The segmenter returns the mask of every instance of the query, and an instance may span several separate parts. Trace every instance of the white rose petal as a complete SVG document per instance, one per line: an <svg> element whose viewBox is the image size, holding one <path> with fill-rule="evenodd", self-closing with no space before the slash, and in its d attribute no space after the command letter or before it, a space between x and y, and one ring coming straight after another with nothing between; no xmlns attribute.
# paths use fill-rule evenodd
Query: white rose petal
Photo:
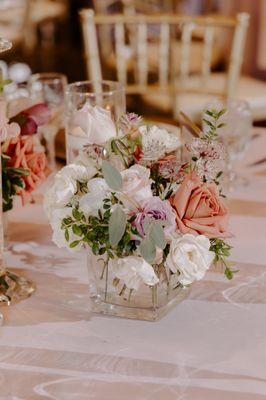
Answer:
<svg viewBox="0 0 266 400"><path fill-rule="evenodd" d="M96 173L98 171L92 166L87 166L75 164L74 163L66 166L62 168L60 172L56 175L60 175L65 177L69 179L69 180L73 180L83 182L85 182L92 178Z"/></svg>
<svg viewBox="0 0 266 400"><path fill-rule="evenodd" d="M127 199L131 199L138 203L148 198L152 197L151 185L150 176L150 170L140 165L136 164L125 170L121 172L123 182L122 191L126 197L120 197L126 207L131 208L137 207Z"/></svg>
<svg viewBox="0 0 266 400"><path fill-rule="evenodd" d="M108 197L110 191L104 179L100 178L94 178L89 181L87 185L88 189L88 193L82 196L79 201L80 210L84 212L85 215L92 215L96 216L100 208L102 211L103 203L103 199Z"/></svg>
<svg viewBox="0 0 266 400"><path fill-rule="evenodd" d="M202 279L207 271L210 267L214 259L215 254L210 249L210 242L208 238L203 235L196 236L191 234L186 234L172 240L170 246L170 250L166 260L166 266L174 273L180 273L178 281L184 285L191 284L193 281Z"/></svg>
<svg viewBox="0 0 266 400"><path fill-rule="evenodd" d="M145 261L142 257L134 256L129 256L122 258L116 259L109 262L113 273L117 278L122 280L126 286L130 289L138 290L141 283L151 286L155 285L160 281L156 275L152 266Z"/></svg>
<svg viewBox="0 0 266 400"><path fill-rule="evenodd" d="M82 151L81 150L79 154L74 161L74 164L86 167L88 171L89 174L90 172L90 178L94 176L97 172L97 169L94 160L88 157L86 153Z"/></svg>
<svg viewBox="0 0 266 400"><path fill-rule="evenodd" d="M55 176L53 184L46 194L44 200L44 207L47 214L49 218L51 218L51 214L54 209L61 208L72 202L77 191L77 181L82 182L86 182L94 176L97 171L92 164L92 166L77 165L75 164L69 164L61 169Z"/></svg>
<svg viewBox="0 0 266 400"><path fill-rule="evenodd" d="M79 251L83 245L81 244L78 245L72 249L69 248L70 243L71 243L76 240L80 240L80 237L74 234L71 229L68 230L69 234L69 241L66 241L65 235L65 231L61 229L61 227L63 219L67 217L72 215L72 207L64 207L66 208L57 209L53 211L51 215L51 219L50 223L53 230L52 241L60 248L67 248L71 251Z"/></svg>
<svg viewBox="0 0 266 400"><path fill-rule="evenodd" d="M81 110L77 111L73 119L73 124L77 126L73 130L74 133L78 126L79 128L79 136L81 131L88 139L89 143L99 144L103 144L111 138L116 136L116 128L114 123L111 117L110 111L104 109L98 106L92 106L88 103L86 103Z"/></svg>

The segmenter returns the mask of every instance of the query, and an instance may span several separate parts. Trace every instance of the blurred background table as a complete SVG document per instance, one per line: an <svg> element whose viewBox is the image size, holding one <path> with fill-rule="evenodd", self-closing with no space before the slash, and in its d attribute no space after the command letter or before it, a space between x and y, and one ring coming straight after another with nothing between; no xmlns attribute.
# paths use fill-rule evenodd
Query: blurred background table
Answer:
<svg viewBox="0 0 266 400"><path fill-rule="evenodd" d="M61 250L51 243L51 233L40 204L28 205L22 210L18 208L11 215L11 241L12 249L8 254L7 260L10 267L14 266L26 276L37 282L37 291L30 299L5 310L5 325L0 330L0 379L1 385L0 400L33 400L50 399L67 400L92 398L102 400L146 399L171 400L263 400L266 394L265 370L266 352L265 340L266 322L266 168L266 163L251 167L249 164L264 157L266 142L266 129L257 129L244 164L239 166L240 172L249 178L250 185L234 191L229 202L232 214L230 230L234 233L232 258L239 272L232 281L228 281L214 270L209 272L204 280L195 284L189 297L161 321L152 323L89 315L87 271L81 255Z"/></svg>

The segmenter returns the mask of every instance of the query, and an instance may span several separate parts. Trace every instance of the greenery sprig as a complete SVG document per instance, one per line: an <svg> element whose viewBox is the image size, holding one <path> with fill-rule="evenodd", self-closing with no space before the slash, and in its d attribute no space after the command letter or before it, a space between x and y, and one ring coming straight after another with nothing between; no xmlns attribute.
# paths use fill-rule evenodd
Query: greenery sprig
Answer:
<svg viewBox="0 0 266 400"><path fill-rule="evenodd" d="M2 186L3 208L3 212L11 210L13 206L13 200L14 196L18 194L19 191L25 187L25 183L23 177L29 176L29 170L22 168L9 167L8 164L9 157L5 155L2 155Z"/></svg>
<svg viewBox="0 0 266 400"><path fill-rule="evenodd" d="M216 264L220 263L225 267L224 272L225 276L230 280L232 279L234 274L240 271L238 270L232 270L229 265L226 261L225 259L229 257L231 252L232 246L229 245L221 239L217 238L212 238L214 239L210 239L211 245L210 250L214 252L215 253L215 257L214 262Z"/></svg>
<svg viewBox="0 0 266 400"><path fill-rule="evenodd" d="M221 109L220 111L213 109L209 110L205 110L203 119L204 123L208 126L208 131L203 135L202 139L210 142L218 139L217 129L221 128L225 126L225 123L223 123L219 121L221 117L225 114L226 110L227 109Z"/></svg>

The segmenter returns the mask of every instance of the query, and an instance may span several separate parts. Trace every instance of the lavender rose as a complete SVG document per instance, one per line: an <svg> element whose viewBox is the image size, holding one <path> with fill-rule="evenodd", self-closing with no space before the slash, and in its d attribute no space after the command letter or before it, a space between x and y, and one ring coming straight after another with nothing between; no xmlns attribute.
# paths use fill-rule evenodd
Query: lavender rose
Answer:
<svg viewBox="0 0 266 400"><path fill-rule="evenodd" d="M138 232L141 236L145 236L145 220L148 218L156 220L160 220L163 221L164 230L166 237L176 230L176 218L172 208L168 201L164 201L157 197L153 197L146 200L141 203L141 208L140 208L132 214L135 215L135 219L133 222L133 224L136 228Z"/></svg>

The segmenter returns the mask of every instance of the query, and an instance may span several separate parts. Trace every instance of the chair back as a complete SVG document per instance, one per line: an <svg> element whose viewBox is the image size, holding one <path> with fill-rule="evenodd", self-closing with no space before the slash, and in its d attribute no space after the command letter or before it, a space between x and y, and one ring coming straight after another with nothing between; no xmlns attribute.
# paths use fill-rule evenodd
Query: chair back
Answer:
<svg viewBox="0 0 266 400"><path fill-rule="evenodd" d="M85 9L80 12L81 16L87 71L90 80L102 80L102 74L100 50L106 44L98 42L98 26L112 26L113 51L108 57L114 57L117 75L116 79L124 85L128 94L159 94L165 92L173 96L173 112L177 116L178 98L180 93L210 94L228 99L232 99L235 95L243 59L245 41L249 18L249 14L241 13L234 18L218 16L190 16L174 14L149 15L99 14L95 15L93 10ZM208 78L211 72L211 61L215 43L215 32L218 28L220 34L231 30L232 36L226 83L224 87L208 88ZM194 31L201 35L203 41L200 72L196 79L191 79L191 44ZM149 72L149 50L152 45L153 58L157 58L157 75ZM158 41L156 48L148 33L151 26L156 29ZM178 60L174 57L175 45L179 41L179 55Z"/></svg>

